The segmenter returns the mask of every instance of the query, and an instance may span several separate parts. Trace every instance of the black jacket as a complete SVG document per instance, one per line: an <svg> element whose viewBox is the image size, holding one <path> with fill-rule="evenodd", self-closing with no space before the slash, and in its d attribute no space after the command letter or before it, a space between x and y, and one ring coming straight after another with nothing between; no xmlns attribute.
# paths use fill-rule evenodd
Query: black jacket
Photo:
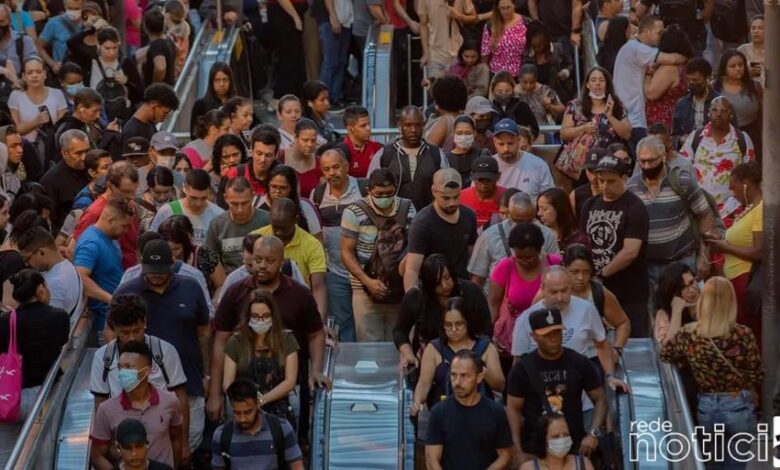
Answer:
<svg viewBox="0 0 780 470"><path fill-rule="evenodd" d="M110 152L114 160L118 159L121 155L121 134L118 132L107 130L99 123L93 124L88 132L87 125L71 114L67 114L59 123L55 132L55 146L57 150L57 154L60 155L59 141L60 135L69 130L76 129L83 131L89 136L90 144L90 148L95 149L102 149Z"/></svg>
<svg viewBox="0 0 780 470"><path fill-rule="evenodd" d="M516 124L529 128L535 139L539 134L539 125L533 113L528 104L513 96L508 105L504 106L500 105L496 100L492 102L493 108L496 112L493 125L502 119L507 118L514 120Z"/></svg>
<svg viewBox="0 0 780 470"><path fill-rule="evenodd" d="M433 200L431 189L433 182L433 174L442 167L441 163L446 157L438 147L423 141L419 151L419 157L413 179L410 172L409 157L400 146L400 139L393 143L385 145L380 160L380 167L389 169L394 175L398 184L398 197L410 199L418 211L430 204Z"/></svg>

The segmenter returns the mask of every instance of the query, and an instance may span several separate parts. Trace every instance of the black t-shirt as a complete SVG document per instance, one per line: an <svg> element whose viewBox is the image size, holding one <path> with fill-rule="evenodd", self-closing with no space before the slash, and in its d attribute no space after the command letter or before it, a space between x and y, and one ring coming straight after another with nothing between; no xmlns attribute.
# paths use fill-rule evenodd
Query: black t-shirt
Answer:
<svg viewBox="0 0 780 470"><path fill-rule="evenodd" d="M0 251L0 284L4 283L10 276L24 269L26 265L23 256L18 251L12 250Z"/></svg>
<svg viewBox="0 0 780 470"><path fill-rule="evenodd" d="M605 202L603 197L594 197L585 202L580 220L581 230L588 234L593 256L595 271L599 271L611 262L623 246L625 239L640 239L642 243L639 255L629 266L617 273L613 273L604 280L604 285L613 292L621 303L634 302L646 302L648 294L646 251L649 227L649 218L644 204L636 195L626 190L623 195L615 201Z"/></svg>
<svg viewBox="0 0 780 470"><path fill-rule="evenodd" d="M474 212L469 208L463 205L459 206L460 215L457 224L452 224L441 218L431 204L420 211L414 219L409 232L408 250L410 253L421 254L426 256L438 253L443 254L455 271L454 275L462 279L468 279L467 265L469 257L469 247L474 245L477 237L477 221Z"/></svg>
<svg viewBox="0 0 780 470"><path fill-rule="evenodd" d="M449 470L458 469L470 470L488 468L498 457L496 450L511 447L513 443L507 418L503 407L496 402L482 397L476 405L469 407L462 405L452 396L432 407L429 420L426 445L443 445L443 452L441 462L442 468Z"/></svg>
<svg viewBox="0 0 780 470"><path fill-rule="evenodd" d="M594 196L591 189L590 183L586 183L577 187L573 190L574 194L575 206L575 215L577 220L581 220L583 214L582 210L586 201Z"/></svg>
<svg viewBox="0 0 780 470"><path fill-rule="evenodd" d="M53 203L52 220L52 225L53 233L57 233L61 227L65 219L72 207L75 196L89 183L90 179L86 171L81 171L73 169L66 164L64 160L60 160L57 164L48 170L41 179L40 183L46 190Z"/></svg>
<svg viewBox="0 0 780 470"><path fill-rule="evenodd" d="M473 145L466 154L456 154L449 152L446 154L450 167L458 171L461 176L463 182L462 187L466 188L470 187L472 183L471 176L471 168L473 161L483 154L489 155L488 151Z"/></svg>
<svg viewBox="0 0 780 470"><path fill-rule="evenodd" d="M171 86L175 85L174 71L175 59L175 46L171 40L167 38L160 38L150 41L146 61L143 66L143 77L145 85L148 86L153 83L154 58L158 56L164 56L166 60L166 72L163 81Z"/></svg>
<svg viewBox="0 0 780 470"><path fill-rule="evenodd" d="M127 139L138 136L144 137L151 142L151 138L157 131L155 125L150 123L144 123L136 118L134 115L124 123L122 130L122 148L125 148L125 144Z"/></svg>
<svg viewBox="0 0 780 470"><path fill-rule="evenodd" d="M564 36L569 36L571 32L572 10L572 0L545 0L537 2L539 18L547 27L551 37L553 38Z"/></svg>
<svg viewBox="0 0 780 470"><path fill-rule="evenodd" d="M601 386L600 378L592 362L586 357L570 349L564 347L562 356L554 360L548 360L540 357L537 350L522 356L521 360L514 364L509 374L507 385L507 395L524 399L523 412L523 424L520 442L525 450L529 448L536 422L544 412L542 399L532 383L528 368L538 374L537 387L543 388L547 400L551 408L565 416L574 443L573 448L577 448L586 431L583 423L582 392L595 390Z"/></svg>

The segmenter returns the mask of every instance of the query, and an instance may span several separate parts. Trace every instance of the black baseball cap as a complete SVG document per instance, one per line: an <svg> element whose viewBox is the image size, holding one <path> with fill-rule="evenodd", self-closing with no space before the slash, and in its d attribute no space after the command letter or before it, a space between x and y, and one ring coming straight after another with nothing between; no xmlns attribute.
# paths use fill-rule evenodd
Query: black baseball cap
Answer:
<svg viewBox="0 0 780 470"><path fill-rule="evenodd" d="M148 139L145 138L145 137L139 136L128 138L123 147L122 156L124 157L146 155L148 154L150 144Z"/></svg>
<svg viewBox="0 0 780 470"><path fill-rule="evenodd" d="M500 175L498 163L492 156L484 155L477 158L472 162L471 169L471 176L472 180L487 179L493 181L497 181Z"/></svg>
<svg viewBox="0 0 780 470"><path fill-rule="evenodd" d="M592 148L587 152L585 157L584 168L591 171L595 169L602 158L608 155L608 153L605 149L596 147L597 148Z"/></svg>
<svg viewBox="0 0 780 470"><path fill-rule="evenodd" d="M543 308L529 313L529 322L531 329L535 334L544 336L555 330L563 330L562 317L560 311L556 308Z"/></svg>
<svg viewBox="0 0 780 470"><path fill-rule="evenodd" d="M631 172L631 165L623 160L612 155L608 155L602 158L601 158L596 167L593 171L596 173L605 172L612 172L621 175L629 175Z"/></svg>
<svg viewBox="0 0 780 470"><path fill-rule="evenodd" d="M121 447L126 448L133 444L147 444L147 433L143 423L137 419L129 418L125 418L118 426L116 432L116 437L117 441Z"/></svg>
<svg viewBox="0 0 780 470"><path fill-rule="evenodd" d="M174 263L171 249L166 240L160 239L148 241L144 248L142 258L142 274L168 274L172 272Z"/></svg>

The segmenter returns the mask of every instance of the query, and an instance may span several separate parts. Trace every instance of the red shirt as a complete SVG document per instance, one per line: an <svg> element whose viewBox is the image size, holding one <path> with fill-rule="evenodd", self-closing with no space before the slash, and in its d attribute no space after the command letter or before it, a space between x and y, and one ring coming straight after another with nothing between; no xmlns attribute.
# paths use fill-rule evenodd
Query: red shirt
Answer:
<svg viewBox="0 0 780 470"><path fill-rule="evenodd" d="M315 157L315 166L311 169L305 172L301 173L296 170L294 171L298 177L299 189L300 187L299 197L308 198L313 190L315 189L320 182L322 175L319 159ZM281 163L285 163L285 151L280 151L278 159Z"/></svg>
<svg viewBox="0 0 780 470"><path fill-rule="evenodd" d="M242 171L240 175L248 180L254 192L258 196L263 196L267 192L263 181L261 181L256 178L252 169L252 161L250 158L246 163L235 166L227 170L225 177L229 180L236 178L239 174L239 170ZM269 173L278 162L274 160L269 169Z"/></svg>
<svg viewBox="0 0 780 470"><path fill-rule="evenodd" d="M389 20L396 30L404 29L408 27L407 23L397 14L394 8L392 0L385 0L385 11L387 12ZM402 8L406 9L407 0L400 0L399 2Z"/></svg>
<svg viewBox="0 0 780 470"><path fill-rule="evenodd" d="M471 187L464 189L461 193L461 203L474 211L477 218L478 228L483 227L490 219L492 215L499 213L499 204L502 196L506 189L497 185L493 200L484 201L480 200L475 187Z"/></svg>
<svg viewBox="0 0 780 470"><path fill-rule="evenodd" d="M139 222L137 217L133 215L129 229L118 239L122 254L122 261L124 269L128 269L133 266L137 265L139 262L137 255L137 242L139 231ZM74 232L74 239L78 240L81 234L90 226L95 224L107 203L108 199L106 195L102 195L95 200L84 212L79 219ZM135 205L131 202L131 206L135 211Z"/></svg>
<svg viewBox="0 0 780 470"><path fill-rule="evenodd" d="M364 178L368 176L368 170L373 156L383 149L383 145L378 142L370 140L365 143L361 150L357 150L348 135L343 141L344 146L346 147L349 153L350 163L349 175L358 178Z"/></svg>

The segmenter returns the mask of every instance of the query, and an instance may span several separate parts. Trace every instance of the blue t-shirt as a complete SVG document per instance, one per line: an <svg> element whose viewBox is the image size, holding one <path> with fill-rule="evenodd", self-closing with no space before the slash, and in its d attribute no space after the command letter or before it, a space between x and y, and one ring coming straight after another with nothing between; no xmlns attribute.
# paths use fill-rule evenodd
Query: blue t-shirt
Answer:
<svg viewBox="0 0 780 470"><path fill-rule="evenodd" d="M122 255L118 242L109 238L101 231L94 226L90 226L85 230L77 241L74 259L74 266L87 268L91 271L90 278L102 289L112 294L118 286L123 274ZM88 304L95 317L95 326L98 332L103 330L109 305L90 298Z"/></svg>
<svg viewBox="0 0 780 470"><path fill-rule="evenodd" d="M201 397L205 396L203 385L204 371L204 363L199 344L198 327L208 324L209 318L209 310L206 298L200 285L192 278L175 273L171 283L162 295L148 288L142 275L124 283L116 290L115 295L124 294L136 294L143 298L147 306L147 322L146 333L157 337L172 344L180 355L183 369L187 378L186 391L189 396Z"/></svg>
<svg viewBox="0 0 780 470"><path fill-rule="evenodd" d="M26 29L34 27L34 22L30 13L25 11L12 13L11 20L11 24L12 30L18 33L24 33ZM22 31L19 28L19 23L21 22Z"/></svg>
<svg viewBox="0 0 780 470"><path fill-rule="evenodd" d="M82 26L70 20L64 13L49 20L40 35L40 39L51 46L52 52L51 56L54 61L60 62L64 61L68 51L67 42L70 38L82 30Z"/></svg>

